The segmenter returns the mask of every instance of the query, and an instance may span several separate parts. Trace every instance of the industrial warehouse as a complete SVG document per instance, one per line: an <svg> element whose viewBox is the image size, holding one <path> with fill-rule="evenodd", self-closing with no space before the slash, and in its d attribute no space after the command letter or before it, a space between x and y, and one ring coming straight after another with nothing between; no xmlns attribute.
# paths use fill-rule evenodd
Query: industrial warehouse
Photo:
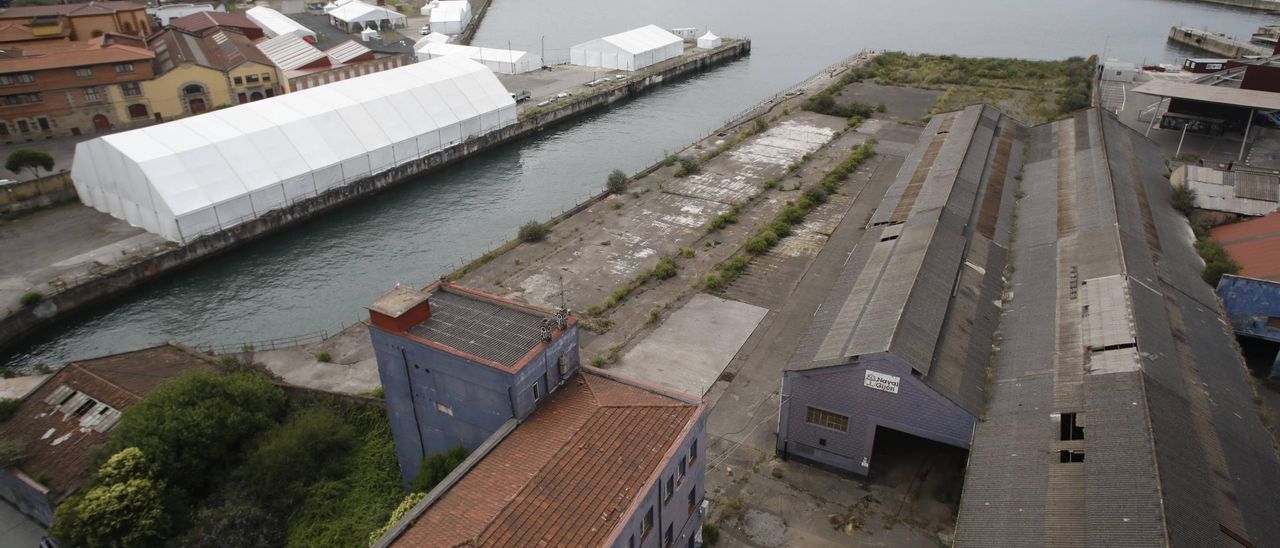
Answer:
<svg viewBox="0 0 1280 548"><path fill-rule="evenodd" d="M83 203L174 241L187 241L201 234L220 231L301 199L311 197L513 124L516 118L515 102L487 67L460 57L446 57L170 122L78 143L72 176Z"/></svg>

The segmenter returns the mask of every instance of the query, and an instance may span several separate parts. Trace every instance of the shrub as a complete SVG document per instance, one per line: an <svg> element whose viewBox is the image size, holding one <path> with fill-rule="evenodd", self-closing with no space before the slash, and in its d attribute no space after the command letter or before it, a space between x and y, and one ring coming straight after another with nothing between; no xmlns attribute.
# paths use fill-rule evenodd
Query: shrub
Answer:
<svg viewBox="0 0 1280 548"><path fill-rule="evenodd" d="M29 291L20 296L20 302L22 306L32 306L43 298L43 294L36 291Z"/></svg>
<svg viewBox="0 0 1280 548"><path fill-rule="evenodd" d="M769 122L765 118L761 117L760 118L756 118L753 124L753 129L755 133L759 133L767 130L769 126Z"/></svg>
<svg viewBox="0 0 1280 548"><path fill-rule="evenodd" d="M549 232L549 228L545 224L534 221L528 221L519 228L518 236L521 241L529 243L543 241Z"/></svg>
<svg viewBox="0 0 1280 548"><path fill-rule="evenodd" d="M718 542L720 534L719 527L713 523L704 523L702 526L702 535L705 546L715 546Z"/></svg>
<svg viewBox="0 0 1280 548"><path fill-rule="evenodd" d="M606 365L606 359L602 356L595 356L590 360L590 364L594 367L600 368Z"/></svg>
<svg viewBox="0 0 1280 548"><path fill-rule="evenodd" d="M682 247L679 252L680 256L683 258L693 258L695 255L695 249L688 247Z"/></svg>
<svg viewBox="0 0 1280 548"><path fill-rule="evenodd" d="M22 400L9 398L0 398L0 423L3 423L13 417L21 406ZM6 369L4 370L7 372L10 370Z"/></svg>
<svg viewBox="0 0 1280 548"><path fill-rule="evenodd" d="M255 447L251 450L237 474L261 500L273 502L267 508L279 512L287 512L296 501L304 497L309 486L318 481L341 477L346 459L357 443L357 432L330 408L320 406L294 412L284 424L265 433Z"/></svg>
<svg viewBox="0 0 1280 548"><path fill-rule="evenodd" d="M28 455L27 447L24 443L14 440L0 440L0 469L6 469L22 462Z"/></svg>
<svg viewBox="0 0 1280 548"><path fill-rule="evenodd" d="M734 498L727 501L722 508L719 521L722 523L728 521L732 521L740 518L745 515L746 510L743 501L739 498Z"/></svg>
<svg viewBox="0 0 1280 548"><path fill-rule="evenodd" d="M52 531L57 538L72 546L159 546L166 535L170 524L169 515L165 508L161 484L151 477L152 466L137 448L127 448L112 457L98 472L99 484L80 496L72 497L63 501L56 510Z"/></svg>
<svg viewBox="0 0 1280 548"><path fill-rule="evenodd" d="M701 169L700 165L696 158L689 156L683 156L679 158L679 165L673 174L677 177L683 177L685 176L699 173Z"/></svg>
<svg viewBox="0 0 1280 548"><path fill-rule="evenodd" d="M723 288L725 284L723 277L719 274L714 272L707 275L703 280L703 288L709 291L717 291Z"/></svg>
<svg viewBox="0 0 1280 548"><path fill-rule="evenodd" d="M729 211L719 214L711 219L708 223L708 231L713 231L718 230L729 224L734 224L738 221L737 214L737 209L735 208Z"/></svg>
<svg viewBox="0 0 1280 548"><path fill-rule="evenodd" d="M755 255L761 254L767 251L770 246L764 239L757 237L747 241L744 248L749 253Z"/></svg>
<svg viewBox="0 0 1280 548"><path fill-rule="evenodd" d="M1181 212L1185 215L1189 215L1193 208L1195 207L1196 195L1195 191L1186 184L1179 184L1173 186L1173 192L1171 198L1171 204L1173 208Z"/></svg>
<svg viewBox="0 0 1280 548"><path fill-rule="evenodd" d="M197 372L165 381L145 398L125 412L106 446L107 455L132 447L140 449L155 466L155 477L169 486L194 495L202 495L207 487L238 461L248 441L277 423L284 414L286 403L284 392L263 374L254 372L236 372L222 375L206 372Z"/></svg>
<svg viewBox="0 0 1280 548"><path fill-rule="evenodd" d="M369 544L372 545L383 535L387 533L395 523L405 516L413 507L425 497L426 493L422 492L416 492L408 494L392 513L384 526L370 533L369 538Z"/></svg>
<svg viewBox="0 0 1280 548"><path fill-rule="evenodd" d="M665 280L674 277L678 274L678 267L674 261L670 258L663 258L656 264L651 273L653 277L659 280Z"/></svg>
<svg viewBox="0 0 1280 548"><path fill-rule="evenodd" d="M318 361L327 363L332 361L332 357L330 353L326 351L316 352L315 356Z"/></svg>
<svg viewBox="0 0 1280 548"><path fill-rule="evenodd" d="M618 194L625 192L627 180L627 176L623 171L615 169L607 176L607 185L606 187L609 193Z"/></svg>
<svg viewBox="0 0 1280 548"><path fill-rule="evenodd" d="M188 548L209 548L267 546L285 546L284 524L278 516L262 508L248 495L239 491L233 491L215 498L200 508L195 514L194 527L171 544Z"/></svg>
<svg viewBox="0 0 1280 548"><path fill-rule="evenodd" d="M411 491L425 493L429 492L442 481L459 465L467 458L470 453L465 447L457 446L444 453L437 453L422 459L418 473L412 483Z"/></svg>
<svg viewBox="0 0 1280 548"><path fill-rule="evenodd" d="M1220 243L1207 237L1200 237L1195 244L1195 248L1206 263L1202 275L1203 279L1213 287L1217 286L1223 274L1238 274L1241 266L1231 258Z"/></svg>
<svg viewBox="0 0 1280 548"><path fill-rule="evenodd" d="M807 189L804 195L813 202L817 204L825 203L828 198L828 193L822 186L814 186Z"/></svg>
<svg viewBox="0 0 1280 548"><path fill-rule="evenodd" d="M681 158L676 154L672 154L665 157L662 162L663 166L669 167L675 165Z"/></svg>
<svg viewBox="0 0 1280 548"><path fill-rule="evenodd" d="M29 169L34 177L39 177L39 168L43 168L47 172L51 172L54 166L55 162L52 156L43 150L28 148L18 148L9 154L6 161L5 168L15 174L19 174L24 169Z"/></svg>

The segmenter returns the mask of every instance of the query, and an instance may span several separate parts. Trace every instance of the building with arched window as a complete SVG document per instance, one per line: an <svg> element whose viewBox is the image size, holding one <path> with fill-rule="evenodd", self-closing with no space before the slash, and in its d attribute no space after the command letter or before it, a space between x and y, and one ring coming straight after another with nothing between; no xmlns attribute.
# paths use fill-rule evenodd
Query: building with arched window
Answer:
<svg viewBox="0 0 1280 548"><path fill-rule="evenodd" d="M155 53L155 78L143 84L143 94L147 111L144 116L163 121L274 96L283 92L279 70L253 43L251 39L235 29L214 26L196 31L169 28L147 39L147 47ZM130 110L123 114L136 121L140 113Z"/></svg>

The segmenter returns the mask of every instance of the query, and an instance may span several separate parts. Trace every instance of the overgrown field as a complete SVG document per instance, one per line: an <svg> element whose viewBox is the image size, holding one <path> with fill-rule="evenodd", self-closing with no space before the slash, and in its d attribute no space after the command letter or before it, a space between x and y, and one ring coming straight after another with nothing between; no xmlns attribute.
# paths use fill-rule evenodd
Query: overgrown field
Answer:
<svg viewBox="0 0 1280 548"><path fill-rule="evenodd" d="M1025 122L1038 123L1055 120L1090 105L1092 75L1097 57L1084 58L1074 57L1059 61L1037 61L1001 58L971 58L946 55L915 55L898 52L889 52L878 56L865 66L846 72L837 83L815 97L838 95L845 86L866 80L874 80L876 84L942 90L943 94L931 110L933 114L955 110L977 103L992 105Z"/></svg>

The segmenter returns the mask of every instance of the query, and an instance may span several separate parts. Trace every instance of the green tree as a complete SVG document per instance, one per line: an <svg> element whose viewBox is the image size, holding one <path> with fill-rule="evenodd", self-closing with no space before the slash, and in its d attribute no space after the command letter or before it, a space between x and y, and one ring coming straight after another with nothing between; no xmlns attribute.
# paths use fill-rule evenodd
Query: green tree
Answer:
<svg viewBox="0 0 1280 548"><path fill-rule="evenodd" d="M269 509L285 512L299 499L304 497L309 486L318 481L343 476L346 459L358 442L356 430L328 407L315 407L292 414L285 424L266 433L241 466L238 473Z"/></svg>
<svg viewBox="0 0 1280 548"><path fill-rule="evenodd" d="M42 168L47 172L52 171L55 163L53 157L46 152L38 149L26 148L19 148L10 153L6 161L5 167L14 174L18 174L24 169L29 169L34 177L38 177L39 173L38 169Z"/></svg>
<svg viewBox="0 0 1280 548"><path fill-rule="evenodd" d="M626 188L627 176L623 171L616 169L607 176L607 191L612 194L621 194L625 192Z"/></svg>
<svg viewBox="0 0 1280 548"><path fill-rule="evenodd" d="M418 474L414 479L412 483L411 491L427 493L444 479L451 472L466 459L470 452L463 447L458 446L445 453L437 453L424 458L421 463Z"/></svg>
<svg viewBox="0 0 1280 548"><path fill-rule="evenodd" d="M168 529L169 521L164 502L163 485L151 478L151 468L143 454L136 448L127 448L110 458L98 471L99 483L81 496L67 498L56 510L52 533L69 546L142 547L159 545Z"/></svg>
<svg viewBox="0 0 1280 548"><path fill-rule="evenodd" d="M249 440L278 423L287 407L284 392L261 373L245 371L220 375L208 372L197 372L166 381L140 402L126 410L107 446L109 452L114 453L128 447L139 447L153 465L157 479L191 496L201 496L220 475L239 461Z"/></svg>
<svg viewBox="0 0 1280 548"><path fill-rule="evenodd" d="M190 548L265 548L285 545L284 525L278 516L255 503L252 496L242 489L232 489L214 498L196 513L193 528L170 544Z"/></svg>

